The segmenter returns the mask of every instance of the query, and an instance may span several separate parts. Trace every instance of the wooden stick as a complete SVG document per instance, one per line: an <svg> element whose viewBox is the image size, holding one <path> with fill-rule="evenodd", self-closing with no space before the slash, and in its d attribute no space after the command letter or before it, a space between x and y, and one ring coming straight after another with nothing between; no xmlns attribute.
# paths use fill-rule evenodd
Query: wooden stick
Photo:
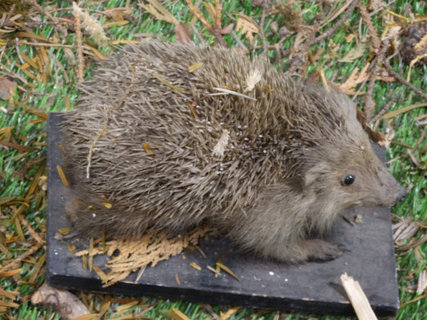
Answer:
<svg viewBox="0 0 427 320"><path fill-rule="evenodd" d="M345 273L340 276L344 288L354 309L359 320L378 320L374 313L365 294L364 293L358 281L356 281Z"/></svg>

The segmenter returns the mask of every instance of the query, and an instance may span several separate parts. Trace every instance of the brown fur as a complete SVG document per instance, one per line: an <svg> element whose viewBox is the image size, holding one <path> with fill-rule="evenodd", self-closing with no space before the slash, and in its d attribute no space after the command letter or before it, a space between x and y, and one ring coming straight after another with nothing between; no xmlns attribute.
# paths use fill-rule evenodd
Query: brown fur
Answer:
<svg viewBox="0 0 427 320"><path fill-rule="evenodd" d="M96 70L91 80L84 82L74 111L67 113L63 128L66 165L77 192L77 200L68 205L68 217L79 230L92 234L104 230L111 237L140 237L146 230L162 229L178 233L204 222L224 230L239 246L266 256L286 261L325 260L337 257L340 253L337 247L318 239L306 239L310 232L322 234L329 230L340 211L358 205L391 206L404 195L404 191L380 162L372 150L367 136L356 119L356 106L346 96L336 92L328 93L323 88L294 81L258 58L251 60L233 50L156 42L145 42L139 45L127 47ZM212 152L226 129L230 134L222 156ZM256 71L262 75L252 90L247 88L247 78ZM222 93L214 88L224 88L247 95L251 98ZM343 179L351 173L357 178L350 186L343 185ZM203 61L202 67L191 73L187 67ZM111 209L105 208L105 203L113 204ZM86 177L88 166L90 177Z"/></svg>

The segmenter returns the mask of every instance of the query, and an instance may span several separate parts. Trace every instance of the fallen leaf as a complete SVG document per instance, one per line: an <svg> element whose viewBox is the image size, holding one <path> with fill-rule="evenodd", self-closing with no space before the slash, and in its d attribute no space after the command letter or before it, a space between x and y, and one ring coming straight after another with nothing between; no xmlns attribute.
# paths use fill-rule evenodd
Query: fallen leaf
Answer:
<svg viewBox="0 0 427 320"><path fill-rule="evenodd" d="M149 143L143 142L143 147L146 153L151 154L153 152L149 145L147 144Z"/></svg>
<svg viewBox="0 0 427 320"><path fill-rule="evenodd" d="M8 100L10 98L17 86L15 82L10 80L7 76L4 76L0 77L0 99L4 100Z"/></svg>
<svg viewBox="0 0 427 320"><path fill-rule="evenodd" d="M382 0L370 0L369 3L369 9L373 11L379 10L387 6Z"/></svg>
<svg viewBox="0 0 427 320"><path fill-rule="evenodd" d="M261 80L262 76L261 72L257 69L253 69L248 75L246 79L246 87L244 91L245 92L252 91L257 83Z"/></svg>
<svg viewBox="0 0 427 320"><path fill-rule="evenodd" d="M158 20L165 21L172 24L177 25L179 24L179 22L168 10L163 7L161 3L157 0L148 0L146 4L142 3L137 4L146 10L148 12L157 18Z"/></svg>
<svg viewBox="0 0 427 320"><path fill-rule="evenodd" d="M349 43L350 42L356 37L356 34L352 33L348 35L343 39L347 40L345 41Z"/></svg>
<svg viewBox="0 0 427 320"><path fill-rule="evenodd" d="M257 24L254 19L241 13L239 13L239 18L237 22L235 30L244 34L245 34L249 41L252 42L254 41L254 37L253 34L255 33L259 33L259 28Z"/></svg>
<svg viewBox="0 0 427 320"><path fill-rule="evenodd" d="M105 202L104 204L103 202L104 207L108 209L111 209L112 208L112 204L110 203Z"/></svg>
<svg viewBox="0 0 427 320"><path fill-rule="evenodd" d="M339 90L342 92L351 95L355 95L356 91L355 87L359 84L369 79L369 75L367 71L369 64L368 62L363 69L359 72L359 68L356 67L344 83L338 85Z"/></svg>
<svg viewBox="0 0 427 320"><path fill-rule="evenodd" d="M133 11L133 9L128 7L123 7L125 8L115 8L103 11L104 15L111 18L116 21L117 21L129 20L129 18Z"/></svg>
<svg viewBox="0 0 427 320"><path fill-rule="evenodd" d="M89 311L86 307L76 296L69 292L64 290L60 290L52 287L45 283L31 296L31 303L36 304L48 305L55 308L61 315L65 320L73 319L84 316L86 317L91 316L84 319L91 319L95 317L95 314L89 314Z"/></svg>
<svg viewBox="0 0 427 320"><path fill-rule="evenodd" d="M352 62L361 57L365 52L367 48L367 44L361 42L358 44L347 53L344 57L337 61L344 62Z"/></svg>

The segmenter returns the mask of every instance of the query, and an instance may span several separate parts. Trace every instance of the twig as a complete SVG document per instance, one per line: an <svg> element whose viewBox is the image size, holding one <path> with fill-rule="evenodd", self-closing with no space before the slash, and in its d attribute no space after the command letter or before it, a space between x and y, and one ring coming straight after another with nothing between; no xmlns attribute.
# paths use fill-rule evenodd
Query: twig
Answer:
<svg viewBox="0 0 427 320"><path fill-rule="evenodd" d="M207 43L203 38L200 33L195 26L195 25L193 22L190 26L192 30L193 33L195 34L199 41L201 45L207 45Z"/></svg>
<svg viewBox="0 0 427 320"><path fill-rule="evenodd" d="M381 45L381 41L373 24L367 9L363 3L359 3L358 6L359 9L363 19L367 27L372 40L373 50L377 54L380 49Z"/></svg>
<svg viewBox="0 0 427 320"><path fill-rule="evenodd" d="M18 217L21 222L26 229L28 230L31 235L36 241L39 244L44 244L44 241L40 236L32 227L27 220L22 214L19 214Z"/></svg>
<svg viewBox="0 0 427 320"><path fill-rule="evenodd" d="M28 257L38 250L43 246L43 243L37 243L27 251L17 258L12 261L8 264L4 266L0 269L0 273L6 272L8 270L14 267L20 263L20 262Z"/></svg>
<svg viewBox="0 0 427 320"><path fill-rule="evenodd" d="M367 9L363 3L359 3L358 7L364 21L367 27L372 40L372 45L373 52L378 54L381 49L381 41L378 36L377 32L373 24ZM372 110L374 106L374 102L372 98L374 88L375 84L378 67L377 60L378 62L379 54L372 62L372 66L371 73L369 80L366 102L365 115L367 119L371 119ZM388 42L386 43L383 48L388 46ZM385 50L381 50L383 53L381 57L383 56Z"/></svg>
<svg viewBox="0 0 427 320"><path fill-rule="evenodd" d="M375 84L378 67L378 61L383 61L386 51L388 48L389 44L389 40L387 39L383 42L382 42L376 56L371 63L371 71L370 69L371 75L369 81L368 91L367 95L366 106L365 114L367 119L371 119L371 115L374 103L373 102L372 97L373 91ZM372 124L375 121L371 121Z"/></svg>
<svg viewBox="0 0 427 320"><path fill-rule="evenodd" d="M371 75L370 75L368 88L366 102L365 111L365 115L367 119L371 119L371 114L374 106L374 102L372 98L374 88L375 84L378 66L377 63L377 58L376 58L372 61L373 65L373 66L371 70Z"/></svg>
<svg viewBox="0 0 427 320"><path fill-rule="evenodd" d="M422 300L427 297L427 293L424 294L415 298L411 300L400 304L400 306L401 308L407 305L417 301Z"/></svg>
<svg viewBox="0 0 427 320"><path fill-rule="evenodd" d="M386 69L390 75L391 75L397 80L406 86L411 89L416 93L422 97L427 101L427 94L425 93L420 89L416 87L412 84L411 83L406 81L401 75L394 71L394 70L389 63L388 59L383 59L382 61Z"/></svg>
<svg viewBox="0 0 427 320"><path fill-rule="evenodd" d="M48 11L49 10L44 10L44 8L37 3L36 0L30 0L30 2L35 9L36 7L36 10L43 14L49 19L56 24L58 23L57 19L52 16Z"/></svg>
<svg viewBox="0 0 427 320"><path fill-rule="evenodd" d="M231 33L233 36L236 42L240 47L241 48L245 50L245 51L249 51L249 50L245 45L239 38L236 34L237 33L233 30Z"/></svg>
<svg viewBox="0 0 427 320"><path fill-rule="evenodd" d="M191 12L201 21L204 26L210 30L212 30L212 26L211 25L204 17L198 8L193 4L191 0L186 0L187 3Z"/></svg>
<svg viewBox="0 0 427 320"><path fill-rule="evenodd" d="M75 30L76 42L76 46L78 65L78 70L77 74L79 83L83 81L84 79L84 72L83 74L84 66L83 48L82 43L81 22L80 14L79 14L78 10L78 6L74 1L73 4L73 14L75 18Z"/></svg>
<svg viewBox="0 0 427 320"><path fill-rule="evenodd" d="M400 98L402 94L399 91L399 93L394 95L390 101L370 120L370 124L373 124L377 122L385 113L389 111L393 104Z"/></svg>
<svg viewBox="0 0 427 320"><path fill-rule="evenodd" d="M310 46L320 42L321 41L329 37L336 32L339 27L343 24L353 11L360 1L361 0L353 0L352 4L350 5L346 11L336 23L330 28L317 37L308 42L308 46Z"/></svg>
<svg viewBox="0 0 427 320"><path fill-rule="evenodd" d="M219 0L215 0L215 16L214 27L217 29L221 30L221 15L222 9L221 4Z"/></svg>
<svg viewBox="0 0 427 320"><path fill-rule="evenodd" d="M268 57L268 52L267 43L264 32L264 28L265 20L267 5L268 1L266 0L263 1L263 2L261 18L259 30L260 30L259 33L262 41L263 49L263 55L266 60Z"/></svg>
<svg viewBox="0 0 427 320"><path fill-rule="evenodd" d="M220 23L220 19L218 11L222 11L220 9L220 4L216 7L216 11L217 15L214 20L215 24L213 28L212 26L204 17L200 10L193 4L191 0L186 0L190 10L202 23L212 34L217 40L221 46L226 47L227 47L227 45L221 34L221 29L220 25L217 25L219 19L219 23Z"/></svg>

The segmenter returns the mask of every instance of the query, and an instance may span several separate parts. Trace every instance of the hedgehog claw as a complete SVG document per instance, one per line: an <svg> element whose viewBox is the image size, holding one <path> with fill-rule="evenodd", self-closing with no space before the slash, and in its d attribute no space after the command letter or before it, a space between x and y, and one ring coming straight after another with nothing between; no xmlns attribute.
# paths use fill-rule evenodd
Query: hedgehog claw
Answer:
<svg viewBox="0 0 427 320"><path fill-rule="evenodd" d="M333 260L337 258L343 254L343 250L340 249L338 245L327 242L319 239L309 240L311 250L308 255L308 260L313 261L329 261Z"/></svg>

